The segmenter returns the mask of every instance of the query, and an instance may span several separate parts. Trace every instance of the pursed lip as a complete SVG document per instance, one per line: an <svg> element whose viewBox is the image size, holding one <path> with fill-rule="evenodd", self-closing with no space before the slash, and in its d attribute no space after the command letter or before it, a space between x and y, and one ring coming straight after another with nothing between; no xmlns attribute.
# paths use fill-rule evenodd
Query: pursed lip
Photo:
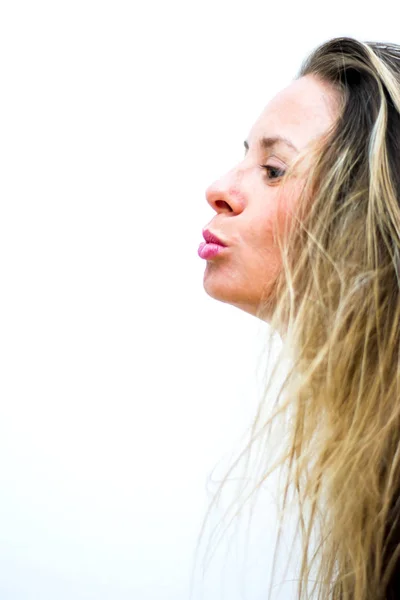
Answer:
<svg viewBox="0 0 400 600"><path fill-rule="evenodd" d="M209 231L210 230L205 229L204 231L203 229L203 236L206 243L212 243L220 245L226 248L226 244L220 240L217 236Z"/></svg>

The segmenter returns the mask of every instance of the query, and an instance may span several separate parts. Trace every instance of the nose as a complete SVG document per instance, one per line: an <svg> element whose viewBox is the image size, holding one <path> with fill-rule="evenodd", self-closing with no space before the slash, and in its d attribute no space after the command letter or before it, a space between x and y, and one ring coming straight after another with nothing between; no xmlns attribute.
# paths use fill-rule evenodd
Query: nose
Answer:
<svg viewBox="0 0 400 600"><path fill-rule="evenodd" d="M241 187L242 176L238 169L234 169L222 177L211 184L206 190L206 199L210 206L218 213L240 213L244 207L244 196Z"/></svg>

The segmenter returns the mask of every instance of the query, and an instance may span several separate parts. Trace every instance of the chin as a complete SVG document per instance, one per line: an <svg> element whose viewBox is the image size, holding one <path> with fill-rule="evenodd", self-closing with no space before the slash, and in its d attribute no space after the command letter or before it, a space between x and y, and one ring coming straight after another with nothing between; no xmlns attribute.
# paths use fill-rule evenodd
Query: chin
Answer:
<svg viewBox="0 0 400 600"><path fill-rule="evenodd" d="M234 281L224 281L222 277L218 276L213 277L213 273L206 270L203 282L203 286L206 293L212 298L218 301L229 304L264 321L268 322L271 316L271 311L273 311L273 287L271 284L271 290L264 291L257 294L255 290L251 293L245 289L245 282L241 287L233 286ZM261 295L264 308L260 312L260 307Z"/></svg>
<svg viewBox="0 0 400 600"><path fill-rule="evenodd" d="M253 302L251 298L248 294L244 294L242 290L235 289L230 285L224 284L220 281L213 281L211 277L205 277L203 283L204 289L210 297L218 301L229 304L253 315L256 315L257 309L257 302Z"/></svg>
<svg viewBox="0 0 400 600"><path fill-rule="evenodd" d="M232 303L233 299L233 295L231 290L227 289L225 286L208 281L204 281L203 286L206 293L212 298L219 301L227 303Z"/></svg>

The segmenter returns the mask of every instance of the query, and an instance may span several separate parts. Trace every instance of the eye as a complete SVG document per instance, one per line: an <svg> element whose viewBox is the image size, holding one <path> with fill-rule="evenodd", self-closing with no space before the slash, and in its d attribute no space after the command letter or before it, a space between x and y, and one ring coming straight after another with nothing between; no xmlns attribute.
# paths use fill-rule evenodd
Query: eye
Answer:
<svg viewBox="0 0 400 600"><path fill-rule="evenodd" d="M275 180L280 178L284 176L285 174L285 170L281 168L269 165L263 165L261 166L266 172L268 181L269 180Z"/></svg>

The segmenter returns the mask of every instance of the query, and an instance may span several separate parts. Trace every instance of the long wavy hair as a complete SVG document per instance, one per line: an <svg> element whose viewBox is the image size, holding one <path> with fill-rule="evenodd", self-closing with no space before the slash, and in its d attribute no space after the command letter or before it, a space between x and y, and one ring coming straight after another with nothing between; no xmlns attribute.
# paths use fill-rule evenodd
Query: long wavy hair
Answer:
<svg viewBox="0 0 400 600"><path fill-rule="evenodd" d="M330 40L314 50L301 67L299 77L312 75L338 89L342 101L339 117L327 135L308 152L311 168L293 218L288 221L284 236L276 236L282 253L282 267L273 290L260 304L258 316L269 315L270 344L275 331L283 331L281 351L267 380L247 445L226 474L204 520L206 520L232 470L243 457L248 457L255 443L270 436L275 421L282 416L285 430L278 459L272 464L271 455L262 452L259 458L259 474L256 484L241 505L255 494L274 470L282 466L286 475L281 501L281 520L293 497L299 509L298 530L301 542L297 598L325 600L380 600L400 597L400 202L400 46L358 40L343 37ZM283 360L289 367L272 408L265 409L277 369ZM294 178L302 156L285 176Z"/></svg>

